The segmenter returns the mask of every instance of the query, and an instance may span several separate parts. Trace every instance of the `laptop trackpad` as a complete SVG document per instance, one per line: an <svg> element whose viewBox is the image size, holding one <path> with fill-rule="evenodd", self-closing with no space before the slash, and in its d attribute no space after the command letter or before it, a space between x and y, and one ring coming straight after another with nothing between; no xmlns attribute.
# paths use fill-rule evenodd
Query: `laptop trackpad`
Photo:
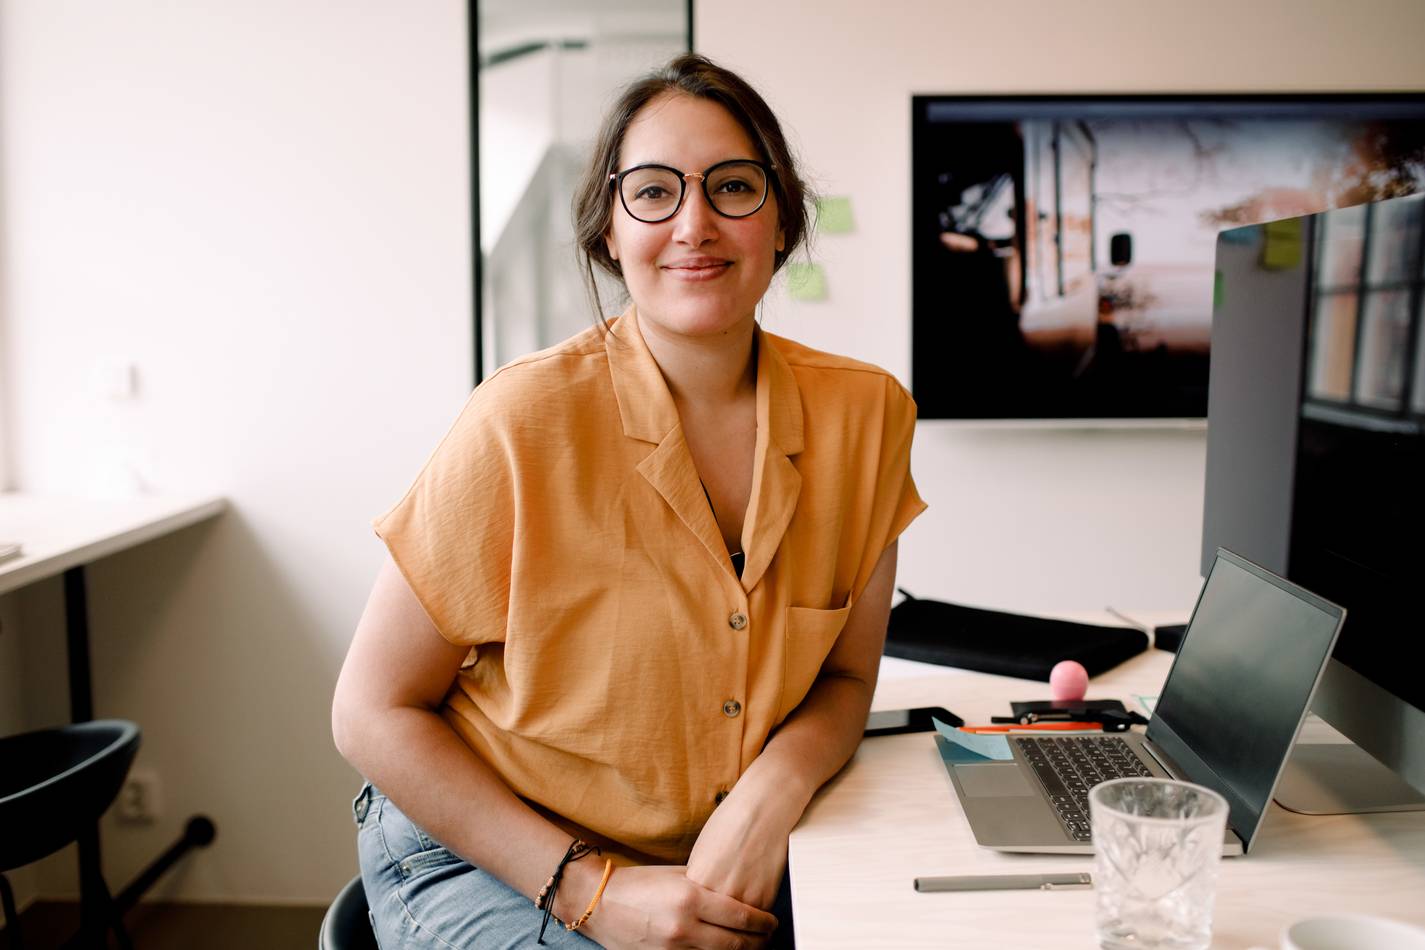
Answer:
<svg viewBox="0 0 1425 950"><path fill-rule="evenodd" d="M1001 765L960 765L955 768L956 776L965 795L971 797L1037 796L1036 788L1018 766L1012 762Z"/></svg>

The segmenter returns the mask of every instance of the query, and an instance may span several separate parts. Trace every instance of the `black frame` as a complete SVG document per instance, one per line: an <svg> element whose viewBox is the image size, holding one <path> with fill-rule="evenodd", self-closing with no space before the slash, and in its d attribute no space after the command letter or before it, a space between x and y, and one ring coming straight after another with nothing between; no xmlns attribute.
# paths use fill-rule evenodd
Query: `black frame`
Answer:
<svg viewBox="0 0 1425 950"><path fill-rule="evenodd" d="M716 163L701 172L684 172L671 166L659 163L643 163L608 175L609 186L618 196L623 209L631 218L642 223L653 224L662 223L676 216L686 198L688 178L697 177L708 205L719 215L734 220L751 216L761 210L771 189L772 166L768 163L754 159L730 159ZM639 217L629 208L622 187L624 179L631 173L642 169L659 169L672 173L679 181L680 191L677 203L666 216L651 221ZM716 170L734 164L755 166L761 170L764 176L762 195L757 206L744 214L736 215L728 214L716 206L707 184L708 177Z"/></svg>

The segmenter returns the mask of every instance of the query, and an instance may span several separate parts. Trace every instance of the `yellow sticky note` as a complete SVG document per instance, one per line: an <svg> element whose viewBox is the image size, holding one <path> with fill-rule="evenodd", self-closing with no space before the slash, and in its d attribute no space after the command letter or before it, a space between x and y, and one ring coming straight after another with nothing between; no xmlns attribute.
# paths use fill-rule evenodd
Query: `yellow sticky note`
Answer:
<svg viewBox="0 0 1425 950"><path fill-rule="evenodd" d="M816 226L819 233L827 234L836 233L847 233L853 230L854 226L850 198L843 196L828 196L820 199L817 204L817 215Z"/></svg>
<svg viewBox="0 0 1425 950"><path fill-rule="evenodd" d="M806 301L818 301L827 299L826 277L823 268L816 264L799 262L787 262L786 267L788 292L791 299Z"/></svg>
<svg viewBox="0 0 1425 950"><path fill-rule="evenodd" d="M1263 226L1264 234L1260 264L1263 269L1274 270L1285 270L1295 268L1301 263L1303 238L1302 229L1302 219L1295 218L1281 221L1268 222Z"/></svg>

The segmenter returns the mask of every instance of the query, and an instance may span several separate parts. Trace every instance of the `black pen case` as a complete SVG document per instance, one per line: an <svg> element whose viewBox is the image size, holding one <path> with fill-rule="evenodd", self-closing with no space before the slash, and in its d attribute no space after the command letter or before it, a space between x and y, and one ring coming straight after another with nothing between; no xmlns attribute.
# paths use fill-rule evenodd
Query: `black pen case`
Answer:
<svg viewBox="0 0 1425 950"><path fill-rule="evenodd" d="M1146 650L1149 641L1145 632L1131 627L1098 625L1035 617L913 597L902 589L905 599L891 610L884 655L995 674L1047 682L1053 666L1063 660L1077 660L1093 677Z"/></svg>

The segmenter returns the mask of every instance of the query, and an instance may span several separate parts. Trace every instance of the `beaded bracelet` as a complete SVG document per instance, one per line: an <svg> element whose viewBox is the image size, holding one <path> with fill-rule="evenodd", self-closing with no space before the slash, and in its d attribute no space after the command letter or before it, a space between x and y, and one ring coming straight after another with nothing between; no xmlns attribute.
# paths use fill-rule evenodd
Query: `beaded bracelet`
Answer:
<svg viewBox="0 0 1425 950"><path fill-rule="evenodd" d="M607 859L599 886L582 916L576 921L571 924L566 924L566 931L575 932L587 922L598 905L611 876L614 866L611 859Z"/></svg>
<svg viewBox="0 0 1425 950"><path fill-rule="evenodd" d="M537 938L537 944L544 945L543 937L549 921L553 915L552 911L560 884L567 865L584 857L591 853L602 853L599 848L591 846L582 840L574 838L552 875L538 893L535 899L535 907L543 911L540 929Z"/></svg>

